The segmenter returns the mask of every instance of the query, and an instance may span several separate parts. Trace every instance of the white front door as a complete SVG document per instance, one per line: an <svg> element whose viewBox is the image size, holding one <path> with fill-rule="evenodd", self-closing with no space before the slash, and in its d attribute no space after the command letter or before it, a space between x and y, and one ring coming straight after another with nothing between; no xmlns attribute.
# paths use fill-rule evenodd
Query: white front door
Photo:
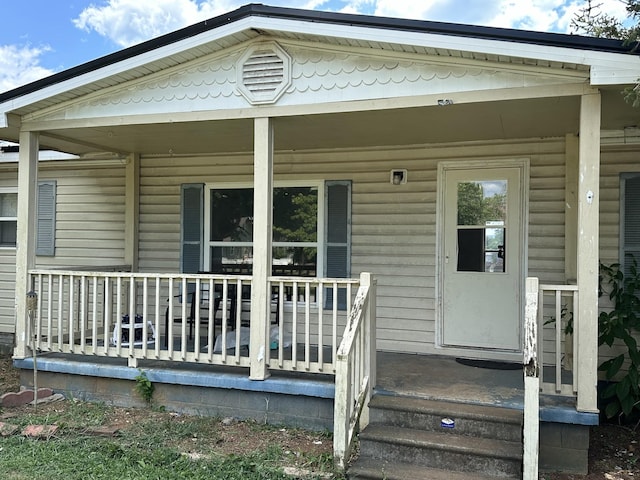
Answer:
<svg viewBox="0 0 640 480"><path fill-rule="evenodd" d="M524 235L522 205L523 201L524 165L512 167L462 168L442 168L443 204L443 232L441 250L442 293L441 312L442 346L510 352L521 351L523 269Z"/></svg>

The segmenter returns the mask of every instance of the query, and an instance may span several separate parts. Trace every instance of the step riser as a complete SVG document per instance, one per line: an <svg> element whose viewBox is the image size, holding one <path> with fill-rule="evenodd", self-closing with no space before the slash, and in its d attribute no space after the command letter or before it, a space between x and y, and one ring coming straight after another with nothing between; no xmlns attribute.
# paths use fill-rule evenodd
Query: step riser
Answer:
<svg viewBox="0 0 640 480"><path fill-rule="evenodd" d="M364 457L375 458L385 461L416 464L431 468L446 469L463 472L476 472L487 475L518 477L521 473L521 464L519 460L474 455L472 452L457 452L431 448L426 446L420 447L393 444L369 439L361 443L360 455Z"/></svg>
<svg viewBox="0 0 640 480"><path fill-rule="evenodd" d="M463 418L453 418L455 422L454 428L442 428L441 423L443 418L449 418L449 414L445 413L439 414L372 408L370 412L370 424L387 425L400 427L442 432L448 434L472 436L517 442L521 442L522 436L521 425L502 423L492 421Z"/></svg>

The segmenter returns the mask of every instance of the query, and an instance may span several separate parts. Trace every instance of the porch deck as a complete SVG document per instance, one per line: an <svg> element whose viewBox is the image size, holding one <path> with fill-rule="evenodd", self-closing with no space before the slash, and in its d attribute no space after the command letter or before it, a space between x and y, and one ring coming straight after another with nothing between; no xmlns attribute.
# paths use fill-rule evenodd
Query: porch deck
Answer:
<svg viewBox="0 0 640 480"><path fill-rule="evenodd" d="M461 364L453 357L419 355L385 352L377 352L377 383L374 390L376 394L410 396L455 402L500 406L524 410L524 386L522 369L506 369L484 368ZM263 381L249 380L246 370L215 365L185 364L164 361L142 360L138 365L153 383L198 388L209 388L268 395L307 397L331 403L335 393L333 376L293 372L273 371L271 377ZM126 359L91 356L82 356L51 353L38 357L38 368L41 387L48 380L53 380L55 384L50 386L72 396L120 404L137 402L136 398L126 399L132 393L131 389L109 388L102 383L111 379L131 382L139 373L139 369L128 367ZM577 412L574 398L545 395L540 396L540 421L594 426L598 422L598 414ZM217 413L213 404L206 408L205 393L193 394L200 398L192 410L188 405L190 396L184 388L174 399L171 395L162 395L158 402L167 401L167 408L196 411L211 414L224 414L224 407ZM32 358L14 361L17 367L25 369L22 378L24 385L31 382ZM307 419L298 418L297 424L314 428L330 427L316 417ZM102 384L95 392L89 391L91 383L82 385L75 376L99 378ZM326 420L332 416L329 412L325 412ZM276 416L278 420L285 421L284 417ZM228 410L235 416L239 412Z"/></svg>
<svg viewBox="0 0 640 480"><path fill-rule="evenodd" d="M501 406L520 410L524 410L524 381L522 369L483 368L461 364L454 357L423 355L413 355L385 352L377 352L377 384L375 390L377 394L412 396L437 400L484 405ZM546 395L540 395L540 420L544 422L570 423L584 425L598 425L598 414L584 413L576 411L576 402L574 397ZM551 367L544 369L544 377L553 377L556 371Z"/></svg>

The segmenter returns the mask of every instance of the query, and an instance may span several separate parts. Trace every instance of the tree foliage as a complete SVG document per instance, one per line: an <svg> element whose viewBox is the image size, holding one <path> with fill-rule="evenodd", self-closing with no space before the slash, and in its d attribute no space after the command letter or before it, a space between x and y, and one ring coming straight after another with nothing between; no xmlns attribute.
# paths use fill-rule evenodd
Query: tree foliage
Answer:
<svg viewBox="0 0 640 480"><path fill-rule="evenodd" d="M630 46L630 53L636 53L640 44L640 0L620 0L624 3L628 15L627 19L622 20L602 10L603 4L588 0L585 6L576 14L571 23L572 31L576 33L601 38L621 39L625 45ZM640 80L634 86L625 88L623 94L626 101L635 107L640 107Z"/></svg>

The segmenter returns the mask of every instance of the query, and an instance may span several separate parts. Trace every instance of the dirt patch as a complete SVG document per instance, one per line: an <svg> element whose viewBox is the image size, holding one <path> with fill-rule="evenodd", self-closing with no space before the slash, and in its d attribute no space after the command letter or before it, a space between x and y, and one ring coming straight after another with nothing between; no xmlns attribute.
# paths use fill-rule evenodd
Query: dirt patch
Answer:
<svg viewBox="0 0 640 480"><path fill-rule="evenodd" d="M197 422L198 428L193 428L193 417L149 409L125 408L109 408L106 418L100 422L109 431L130 429L145 425L152 425L154 429L169 428L176 432L176 427L192 428L188 433L172 440L176 449L195 457L212 453L223 455L241 455L276 447L289 454L293 464L304 467L310 458L330 457L332 450L332 438L326 434L295 429L267 427L253 422L242 422L231 419L202 419ZM629 427L609 424L592 427L590 438L589 471L587 476L544 473L540 475L540 480L640 480L640 436L638 430ZM13 366L10 358L0 357L0 394L19 391L19 373ZM64 401L38 407L38 413L58 415L73 407L72 402ZM0 416L5 417L19 416L33 406L5 409ZM87 419L85 428L90 429L91 419ZM80 425L83 420L79 418Z"/></svg>
<svg viewBox="0 0 640 480"><path fill-rule="evenodd" d="M10 357L0 356L0 395L11 392L18 392L20 387L19 371L13 367L12 361Z"/></svg>
<svg viewBox="0 0 640 480"><path fill-rule="evenodd" d="M638 430L631 427L606 423L592 428L590 434L589 459L589 473L585 475L551 474L541 474L539 479L551 480L640 480L640 436Z"/></svg>

